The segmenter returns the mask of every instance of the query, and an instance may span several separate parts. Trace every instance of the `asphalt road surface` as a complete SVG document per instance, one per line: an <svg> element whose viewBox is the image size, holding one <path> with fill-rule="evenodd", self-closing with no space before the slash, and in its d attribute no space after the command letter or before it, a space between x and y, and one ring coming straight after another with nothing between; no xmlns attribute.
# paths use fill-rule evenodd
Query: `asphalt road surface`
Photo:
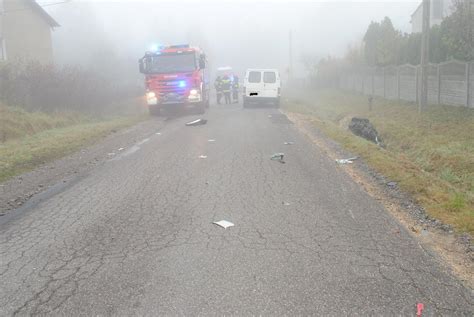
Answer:
<svg viewBox="0 0 474 317"><path fill-rule="evenodd" d="M256 315L415 315L417 303L424 303L423 315L473 315L473 294L445 270L435 257L424 249L389 214L318 148L312 144L276 109L248 109L232 106L212 109L205 117L209 120L207 125L185 128L184 123L197 117L183 117L157 123L157 129L150 132L150 136L70 184L54 188L39 202L14 212L0 222L0 315L54 314L59 315ZM286 165L269 159L274 152L285 152ZM236 226L225 229L211 223L221 220L232 221ZM294 145L283 145L291 140Z"/></svg>

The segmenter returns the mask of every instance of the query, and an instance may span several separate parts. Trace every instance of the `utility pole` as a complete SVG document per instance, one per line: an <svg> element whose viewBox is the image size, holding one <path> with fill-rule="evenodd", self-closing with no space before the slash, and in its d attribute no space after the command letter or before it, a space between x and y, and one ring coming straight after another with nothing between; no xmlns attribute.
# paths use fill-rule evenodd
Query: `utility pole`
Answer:
<svg viewBox="0 0 474 317"><path fill-rule="evenodd" d="M427 104L428 98L428 73L429 51L429 41L430 19L430 0L423 0L423 17L422 30L421 53L421 89L420 94L418 111L420 113L425 110Z"/></svg>
<svg viewBox="0 0 474 317"><path fill-rule="evenodd" d="M292 40L292 31L290 28L289 35L289 58L288 75L288 79L290 82L293 76L293 63Z"/></svg>

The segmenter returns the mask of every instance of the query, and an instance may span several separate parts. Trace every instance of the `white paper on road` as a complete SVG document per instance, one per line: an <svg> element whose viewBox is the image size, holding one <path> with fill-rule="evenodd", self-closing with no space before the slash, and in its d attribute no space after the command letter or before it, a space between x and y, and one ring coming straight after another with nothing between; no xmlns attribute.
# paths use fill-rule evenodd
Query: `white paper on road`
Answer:
<svg viewBox="0 0 474 317"><path fill-rule="evenodd" d="M222 221L213 222L213 224L215 224L224 228L225 229L227 229L229 227L233 227L234 225L234 224L230 222L225 220L220 220Z"/></svg>
<svg viewBox="0 0 474 317"><path fill-rule="evenodd" d="M212 143L216 141L215 139L209 139L208 142Z"/></svg>
<svg viewBox="0 0 474 317"><path fill-rule="evenodd" d="M199 158L204 159L208 158L207 157L206 155L202 155L200 156L199 157Z"/></svg>
<svg viewBox="0 0 474 317"><path fill-rule="evenodd" d="M289 142L284 142L284 145L292 145L295 143L291 141L287 141Z"/></svg>

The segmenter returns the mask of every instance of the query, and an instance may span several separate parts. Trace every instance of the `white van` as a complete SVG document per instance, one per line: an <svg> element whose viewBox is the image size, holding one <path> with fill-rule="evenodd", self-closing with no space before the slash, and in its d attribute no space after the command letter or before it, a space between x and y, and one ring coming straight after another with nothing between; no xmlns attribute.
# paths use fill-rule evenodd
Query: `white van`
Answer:
<svg viewBox="0 0 474 317"><path fill-rule="evenodd" d="M248 107L251 102L273 102L278 108L280 104L281 81L278 70L274 69L248 69L245 76L243 88L243 104L244 108Z"/></svg>

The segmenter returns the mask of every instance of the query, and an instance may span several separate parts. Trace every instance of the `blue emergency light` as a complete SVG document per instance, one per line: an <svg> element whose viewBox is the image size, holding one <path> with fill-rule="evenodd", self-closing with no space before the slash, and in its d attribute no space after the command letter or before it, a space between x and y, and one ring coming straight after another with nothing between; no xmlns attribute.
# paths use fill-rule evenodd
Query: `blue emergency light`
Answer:
<svg viewBox="0 0 474 317"><path fill-rule="evenodd" d="M178 82L178 87L182 88L186 87L186 81L183 80Z"/></svg>

